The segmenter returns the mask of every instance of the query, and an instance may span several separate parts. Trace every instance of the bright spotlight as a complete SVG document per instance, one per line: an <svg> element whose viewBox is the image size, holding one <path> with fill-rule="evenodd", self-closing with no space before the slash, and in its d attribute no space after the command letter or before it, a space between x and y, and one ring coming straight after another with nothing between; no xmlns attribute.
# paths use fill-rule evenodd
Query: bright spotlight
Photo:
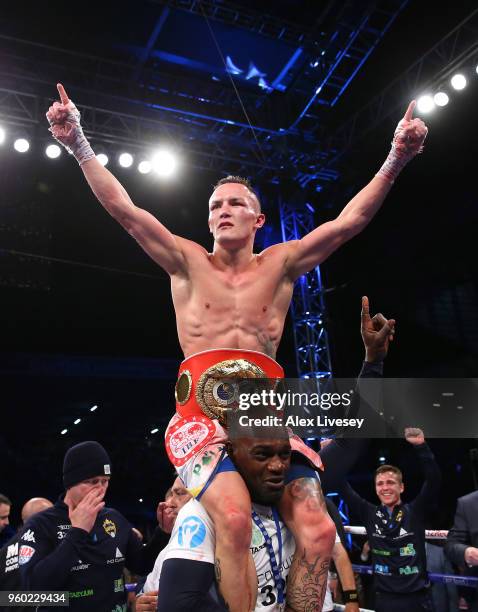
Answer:
<svg viewBox="0 0 478 612"><path fill-rule="evenodd" d="M5 131L1 126L0 129L0 144L3 144L4 140L5 142L5 138L6 134Z"/></svg>
<svg viewBox="0 0 478 612"><path fill-rule="evenodd" d="M26 139L22 138L18 138L20 139L16 139L14 143L14 147L17 152L23 153L28 151L30 147L30 144Z"/></svg>
<svg viewBox="0 0 478 612"><path fill-rule="evenodd" d="M449 100L449 96L444 92L439 92L434 95L434 101L437 106L442 107L448 104Z"/></svg>
<svg viewBox="0 0 478 612"><path fill-rule="evenodd" d="M475 71L478 75L478 63L475 68Z"/></svg>
<svg viewBox="0 0 478 612"><path fill-rule="evenodd" d="M59 146L55 144L51 144L46 147L46 154L48 158L54 159L59 157L61 153L61 150Z"/></svg>
<svg viewBox="0 0 478 612"><path fill-rule="evenodd" d="M130 167L133 163L133 158L131 154L127 153L121 153L119 157L119 163L122 167L126 168Z"/></svg>
<svg viewBox="0 0 478 612"><path fill-rule="evenodd" d="M106 166L108 163L109 159L107 155L103 153L101 153L96 156L98 161L104 166Z"/></svg>
<svg viewBox="0 0 478 612"><path fill-rule="evenodd" d="M417 107L418 111L424 113L428 113L432 111L435 107L435 104L433 98L429 95L422 95L417 101Z"/></svg>
<svg viewBox="0 0 478 612"><path fill-rule="evenodd" d="M152 166L154 170L159 176L164 177L168 177L172 175L175 171L177 167L177 160L174 155L169 152L165 150L157 152L153 157L152 162Z"/></svg>
<svg viewBox="0 0 478 612"><path fill-rule="evenodd" d="M144 160L139 163L138 167L138 171L142 174L147 174L152 171L152 167L151 162Z"/></svg>
<svg viewBox="0 0 478 612"><path fill-rule="evenodd" d="M465 88L467 84L467 80L463 74L456 74L451 78L451 83L452 87L456 90L461 90Z"/></svg>

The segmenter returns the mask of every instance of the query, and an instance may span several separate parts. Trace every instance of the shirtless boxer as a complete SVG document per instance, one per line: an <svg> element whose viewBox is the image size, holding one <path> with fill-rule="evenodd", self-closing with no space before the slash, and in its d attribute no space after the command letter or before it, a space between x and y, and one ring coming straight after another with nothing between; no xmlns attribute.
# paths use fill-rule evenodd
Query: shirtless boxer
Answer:
<svg viewBox="0 0 478 612"><path fill-rule="evenodd" d="M213 252L209 253L200 245L173 234L148 212L135 206L117 179L98 162L81 128L77 109L59 83L60 102L54 102L47 114L53 136L73 153L95 195L103 206L138 242L141 246L170 276L179 338L185 357L176 386L178 414L173 418L167 433L168 453L189 490L198 495L214 522L216 531L216 566L221 591L232 612L253 610L256 583L249 551L251 534L249 494L238 472L221 472L212 480L220 449L227 436L221 422L221 407L209 405L202 393L217 373L215 363L220 361L220 375L231 368L238 376L280 377L282 370L274 360L296 279L322 262L342 244L364 229L378 210L396 178L407 162L421 150L428 129L421 120L412 118L415 102L411 102L395 133L390 153L376 176L347 205L336 219L321 225L302 239L272 246L259 254L252 253L255 233L266 222L258 198L246 181L233 177L219 182L209 201L209 227L214 239ZM301 589L287 589L297 596L287 602L290 610L320 610L325 592L328 562L334 541L334 525L325 512L320 485L305 478L299 478L288 485L281 502L281 514L294 536L297 546L293 572ZM192 422L196 433L202 428L201 443L182 459L176 451ZM310 608L310 599L317 601L316 607Z"/></svg>

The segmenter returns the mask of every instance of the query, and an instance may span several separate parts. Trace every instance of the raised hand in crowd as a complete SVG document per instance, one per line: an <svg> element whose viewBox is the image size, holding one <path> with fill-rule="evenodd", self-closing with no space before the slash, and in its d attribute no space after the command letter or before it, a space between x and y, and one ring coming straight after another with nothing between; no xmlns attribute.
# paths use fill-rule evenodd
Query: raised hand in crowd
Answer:
<svg viewBox="0 0 478 612"><path fill-rule="evenodd" d="M425 439L423 431L419 428L406 427L404 431L404 436L406 441L415 446L420 445L425 443Z"/></svg>
<svg viewBox="0 0 478 612"><path fill-rule="evenodd" d="M361 333L366 351L365 360L370 363L379 362L383 361L388 352L390 342L394 339L396 319L386 319L382 313L377 313L371 318L369 308L369 301L367 296L362 296L361 326Z"/></svg>

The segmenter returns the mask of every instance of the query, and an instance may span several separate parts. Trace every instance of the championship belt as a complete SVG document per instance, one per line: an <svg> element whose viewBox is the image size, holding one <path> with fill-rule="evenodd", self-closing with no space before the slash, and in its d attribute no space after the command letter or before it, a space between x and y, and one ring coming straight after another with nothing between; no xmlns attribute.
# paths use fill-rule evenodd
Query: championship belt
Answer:
<svg viewBox="0 0 478 612"><path fill-rule="evenodd" d="M203 414L212 419L216 419L225 427L228 411L237 409L239 392L251 392L251 384L246 381L250 379L279 379L284 378L284 372L282 368L276 361L264 354L255 351L236 349L214 349L195 354L184 360L180 367L175 388L176 407L177 413L184 417Z"/></svg>

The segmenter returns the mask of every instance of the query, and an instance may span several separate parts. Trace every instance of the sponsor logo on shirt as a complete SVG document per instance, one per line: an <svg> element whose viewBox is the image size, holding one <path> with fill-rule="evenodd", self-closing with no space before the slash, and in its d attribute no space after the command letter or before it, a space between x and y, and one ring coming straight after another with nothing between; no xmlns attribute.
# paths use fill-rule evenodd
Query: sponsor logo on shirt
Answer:
<svg viewBox="0 0 478 612"><path fill-rule="evenodd" d="M115 593L119 592L123 592L124 588L124 583L123 578L119 578L119 579L114 580L114 591Z"/></svg>
<svg viewBox="0 0 478 612"><path fill-rule="evenodd" d="M391 554L391 552L386 550L373 548L372 550L372 554L373 553L380 556L390 556Z"/></svg>
<svg viewBox="0 0 478 612"><path fill-rule="evenodd" d="M107 564L111 564L123 562L124 561L124 557L123 554L117 546L115 553L115 558L114 558L107 560Z"/></svg>
<svg viewBox="0 0 478 612"><path fill-rule="evenodd" d="M197 516L192 515L185 518L181 523L178 530L178 541L179 545L185 548L196 548L204 542L206 534L206 528L204 522Z"/></svg>
<svg viewBox="0 0 478 612"><path fill-rule="evenodd" d="M18 548L19 546L18 541L17 543L10 545L8 545L7 550L6 559L10 559L12 557L18 556Z"/></svg>
<svg viewBox="0 0 478 612"><path fill-rule="evenodd" d="M416 553L413 542L409 544L400 548L400 556L414 556L417 554Z"/></svg>
<svg viewBox="0 0 478 612"><path fill-rule="evenodd" d="M7 546L7 550L5 568L5 573L18 569L19 565L18 560L18 549L19 545L17 541L17 543Z"/></svg>
<svg viewBox="0 0 478 612"><path fill-rule="evenodd" d="M71 568L71 571L80 571L85 570L89 568L90 564L86 563L83 563L81 559L79 559L78 562L79 563L78 565Z"/></svg>
<svg viewBox="0 0 478 612"><path fill-rule="evenodd" d="M401 526L400 530L399 535L393 538L395 540L397 540L407 536L413 536L414 534L414 532L408 532L404 529Z"/></svg>
<svg viewBox="0 0 478 612"><path fill-rule="evenodd" d="M418 574L419 570L417 566L406 566L404 567L400 567L399 570L399 574L402 575L407 575Z"/></svg>
<svg viewBox="0 0 478 612"><path fill-rule="evenodd" d="M376 524L374 525L375 529L375 533L373 534L374 536L383 537L383 533L381 528Z"/></svg>
<svg viewBox="0 0 478 612"><path fill-rule="evenodd" d="M21 540L36 543L33 531L29 529L29 530L26 531L21 538Z"/></svg>
<svg viewBox="0 0 478 612"><path fill-rule="evenodd" d="M376 564L375 563L374 568L375 573L383 575L391 575L390 569L389 566L380 564Z"/></svg>
<svg viewBox="0 0 478 612"><path fill-rule="evenodd" d="M35 549L31 547L26 545L22 545L20 548L19 553L19 565L23 565L29 562L35 552Z"/></svg>
<svg viewBox="0 0 478 612"><path fill-rule="evenodd" d="M264 538L260 530L254 522L252 525L252 527L251 548L256 547L260 545L264 542Z"/></svg>
<svg viewBox="0 0 478 612"><path fill-rule="evenodd" d="M71 529L71 525L69 524L67 525L57 525L57 530L58 528L57 535L57 539L61 540L62 539L66 537L66 535L65 531L67 531Z"/></svg>
<svg viewBox="0 0 478 612"><path fill-rule="evenodd" d="M77 598L89 597L94 595L94 589L89 588L91 589L87 589L79 591L70 591L68 596L72 599Z"/></svg>
<svg viewBox="0 0 478 612"><path fill-rule="evenodd" d="M108 519L104 519L106 520L103 523L103 527L106 533L112 537L113 539L116 535L116 533L117 529L115 524L112 520Z"/></svg>

